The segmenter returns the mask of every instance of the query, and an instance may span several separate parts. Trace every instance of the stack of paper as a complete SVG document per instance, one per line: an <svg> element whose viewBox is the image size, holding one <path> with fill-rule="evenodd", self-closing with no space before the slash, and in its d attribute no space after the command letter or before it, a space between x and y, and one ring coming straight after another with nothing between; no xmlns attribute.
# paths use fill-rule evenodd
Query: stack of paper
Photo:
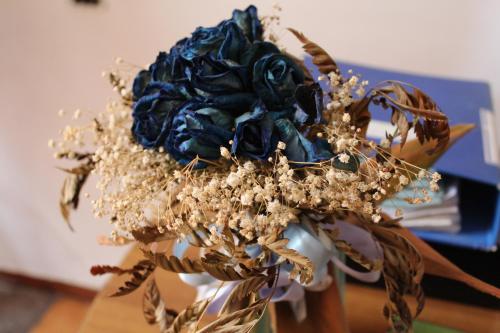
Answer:
<svg viewBox="0 0 500 333"><path fill-rule="evenodd" d="M400 208L403 212L402 225L413 229L441 231L451 233L456 233L460 231L459 191L457 182L450 182L443 184L438 192L429 192L432 201L418 204L412 204L404 199L416 197L424 184L418 182L414 182L395 197L387 200L382 205L383 211L393 216L396 216L396 210Z"/></svg>

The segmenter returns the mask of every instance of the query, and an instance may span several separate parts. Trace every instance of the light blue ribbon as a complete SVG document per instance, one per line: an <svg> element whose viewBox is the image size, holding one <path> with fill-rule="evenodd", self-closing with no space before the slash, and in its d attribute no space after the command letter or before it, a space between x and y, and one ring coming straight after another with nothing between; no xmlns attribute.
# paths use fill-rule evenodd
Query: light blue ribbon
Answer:
<svg viewBox="0 0 500 333"><path fill-rule="evenodd" d="M286 301L297 302L304 298L304 288L318 291L327 288L331 279L328 275L328 264L331 260L341 271L365 282L376 282L380 277L381 271L361 272L352 269L339 259L337 251L330 239L326 237L319 237L312 233L306 224L289 224L283 235L289 240L287 247L296 251L313 262L314 270L312 282L305 284L301 284L298 278L290 281L289 274L294 266L287 264L282 264L279 278L271 300L273 302ZM336 228L339 233L339 238L350 244L356 250L371 260L382 260L382 252L378 244L366 230L346 222L336 221L335 225L322 225L323 228ZM180 273L179 276L182 281L197 288L198 293L197 300L212 297L220 287L220 281L216 279L207 273L188 274ZM218 292L212 301L207 311L211 313L218 312L227 297L237 282L227 282ZM187 239L174 245L173 254L179 258L183 256L190 244ZM254 258L262 251L259 245L253 245L246 248L247 253ZM263 288L260 293L262 297L267 297L273 291L269 288Z"/></svg>

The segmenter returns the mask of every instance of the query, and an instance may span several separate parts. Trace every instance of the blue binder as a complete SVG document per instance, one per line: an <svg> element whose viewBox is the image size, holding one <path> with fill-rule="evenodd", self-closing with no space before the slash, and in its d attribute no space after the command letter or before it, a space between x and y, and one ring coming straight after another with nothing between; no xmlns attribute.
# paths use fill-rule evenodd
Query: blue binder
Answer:
<svg viewBox="0 0 500 333"><path fill-rule="evenodd" d="M454 145L438 162L435 167L440 173L457 177L461 180L460 208L462 228L460 232L455 234L433 231L414 231L418 236L429 241L470 248L492 251L496 250L499 236L500 224L500 198L498 187L500 180L500 172L495 160L497 152L494 140L495 128L490 91L487 83L459 80L455 80L383 70L342 62L338 65L345 75L350 68L354 74L362 74L362 80L369 80L368 88L381 81L388 80L397 80L410 83L420 88L434 99L440 107L449 117L451 125L461 123L476 123L476 128ZM388 121L390 117L390 112L381 110L374 110L371 117L377 121ZM319 74L311 63L311 58L305 58L306 66L311 69L315 76Z"/></svg>

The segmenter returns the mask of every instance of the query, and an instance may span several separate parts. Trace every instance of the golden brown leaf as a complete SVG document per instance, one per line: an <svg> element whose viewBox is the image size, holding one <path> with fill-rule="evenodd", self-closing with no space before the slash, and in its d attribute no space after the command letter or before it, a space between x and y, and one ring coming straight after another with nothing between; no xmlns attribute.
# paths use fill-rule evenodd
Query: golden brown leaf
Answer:
<svg viewBox="0 0 500 333"><path fill-rule="evenodd" d="M314 270L313 263L306 257L301 254L295 250L287 248L286 246L289 240L287 239L280 239L276 241L265 245L264 247L275 253L279 255L283 258L294 264L294 269L290 274L291 279L296 274L300 275L301 283L308 283L312 280L313 276L312 275Z"/></svg>
<svg viewBox="0 0 500 333"><path fill-rule="evenodd" d="M250 306L240 310L232 312L228 314L221 316L216 320L201 329L196 333L203 333L226 332L237 332L232 330L226 331L237 325L247 324L250 321L255 324L254 320L259 318L262 312L267 305L267 300L259 300Z"/></svg>
<svg viewBox="0 0 500 333"><path fill-rule="evenodd" d="M201 258L201 264L204 270L209 274L219 280L224 281L230 281L243 280L247 278L255 275L260 274L260 270L254 270L250 269L238 271L230 264L220 261L206 258Z"/></svg>
<svg viewBox="0 0 500 333"><path fill-rule="evenodd" d="M154 278L153 278L147 283L145 291L143 295L143 313L146 320L149 324L158 324L160 332L165 332L168 328L173 322L176 316L178 315L176 311L166 308L164 303L162 299Z"/></svg>
<svg viewBox="0 0 500 333"><path fill-rule="evenodd" d="M119 287L118 291L110 296L121 296L126 295L134 291L141 286L141 285L149 276L155 269L156 265L148 260L143 260L134 266L131 270L132 278L126 281L123 286Z"/></svg>
<svg viewBox="0 0 500 333"><path fill-rule="evenodd" d="M231 292L224 303L219 312L219 314L229 313L234 311L237 309L241 309L246 302L242 302L249 294L253 293L257 293L260 288L271 278L264 275L258 275L253 277L248 278L239 283Z"/></svg>
<svg viewBox="0 0 500 333"><path fill-rule="evenodd" d="M425 269L425 273L428 274L442 277L462 282L477 290L491 295L500 299L500 289L494 286L484 282L466 273L441 255L425 242L416 236L409 230L405 228L395 229L395 231L410 241L417 250L423 257Z"/></svg>
<svg viewBox="0 0 500 333"><path fill-rule="evenodd" d="M204 268L199 260L192 260L188 258L184 258L180 259L175 256L167 256L163 254L159 253L155 253L148 251L144 251L144 255L148 258L159 267L165 270L177 273L200 273L204 271Z"/></svg>
<svg viewBox="0 0 500 333"><path fill-rule="evenodd" d="M312 62L317 66L319 71L324 74L328 74L332 72L338 73L338 67L334 60L328 54L325 50L315 43L311 41L302 33L292 28L287 28L299 41L303 43L303 48L312 58Z"/></svg>
<svg viewBox="0 0 500 333"><path fill-rule="evenodd" d="M70 223L70 213L71 209L76 209L78 208L80 192L88 177L93 168L93 163L88 154L84 156L90 159L86 162L75 168L69 169L60 169L68 173L65 179L62 186L59 204L61 213L70 230L74 231Z"/></svg>
<svg viewBox="0 0 500 333"><path fill-rule="evenodd" d="M369 107L371 100L371 98L367 96L363 97L363 98L356 100L348 107L346 111L350 114L351 118L351 123L357 128L361 128L360 137L366 138L367 129L371 119L371 114L369 111Z"/></svg>
<svg viewBox="0 0 500 333"><path fill-rule="evenodd" d="M203 300L196 302L189 306L185 309L179 313L170 326L166 331L166 333L180 333L183 328L192 326L192 325L196 324L205 311L206 307L208 306L209 302L208 300Z"/></svg>
<svg viewBox="0 0 500 333"><path fill-rule="evenodd" d="M132 230L131 233L136 240L141 242L145 244L148 244L153 242L157 242L165 240L175 239L177 237L176 234L166 231L161 233L156 226L147 226L140 229Z"/></svg>

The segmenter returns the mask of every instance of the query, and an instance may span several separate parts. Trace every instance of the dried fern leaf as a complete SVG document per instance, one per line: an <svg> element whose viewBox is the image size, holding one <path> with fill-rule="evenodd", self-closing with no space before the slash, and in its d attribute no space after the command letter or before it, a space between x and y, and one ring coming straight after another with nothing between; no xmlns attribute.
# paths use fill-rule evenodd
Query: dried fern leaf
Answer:
<svg viewBox="0 0 500 333"><path fill-rule="evenodd" d="M384 257L383 270L384 281L389 299L384 311L391 324L397 332L406 332L411 330L413 318L419 315L423 308L425 303L425 297L422 289L420 283L424 273L424 265L422 256L408 240L396 232L393 228L389 229L378 225L370 224L370 229L382 248ZM417 304L417 308L414 317L404 298L405 294L409 294L415 297Z"/></svg>
<svg viewBox="0 0 500 333"><path fill-rule="evenodd" d="M350 114L351 118L351 123L357 128L361 129L361 132L359 134L362 138L366 138L366 134L368 129L368 126L371 120L371 114L369 110L369 106L371 101L371 96L366 96L358 100L356 100L345 110Z"/></svg>
<svg viewBox="0 0 500 333"><path fill-rule="evenodd" d="M167 240L175 239L177 236L176 234L166 231L161 233L156 226L149 226L138 229L130 231L132 235L136 240L145 244Z"/></svg>
<svg viewBox="0 0 500 333"><path fill-rule="evenodd" d="M158 324L160 332L165 332L168 328L173 322L176 316L178 315L176 311L172 310L166 308L164 303L162 299L154 278L153 278L147 283L143 298L143 313L146 320L149 324Z"/></svg>
<svg viewBox="0 0 500 333"><path fill-rule="evenodd" d="M106 274L108 273L120 275L129 273L133 273L133 269L123 269L117 266L103 265L95 265L91 267L90 272L93 276Z"/></svg>
<svg viewBox="0 0 500 333"><path fill-rule="evenodd" d="M255 319L238 325L239 319L235 319L231 322L229 322L225 324L226 325L214 329L211 333L242 333L251 332L255 325L258 323L259 319Z"/></svg>
<svg viewBox="0 0 500 333"><path fill-rule="evenodd" d="M448 143L450 135L450 130L447 117L439 108L433 100L419 89L406 83L395 81L386 81L379 84L369 92L371 98L375 103L380 104L385 108L390 107L393 111L391 122L397 127L401 136L401 147L403 147L406 140L409 129L414 126L414 130L418 138L421 143L433 139L437 139L437 144L431 152L442 150ZM411 123L406 118L405 113L409 113L413 115L414 119ZM412 92L408 89L411 88Z"/></svg>
<svg viewBox="0 0 500 333"><path fill-rule="evenodd" d="M201 258L201 264L204 270L205 271L212 276L221 281L230 281L243 280L251 276L257 275L261 272L257 270L241 270L239 273L232 265L228 265L223 262L215 261L208 260L207 258Z"/></svg>
<svg viewBox="0 0 500 333"><path fill-rule="evenodd" d="M274 242L265 245L265 249L266 248L284 258L293 264L294 264L294 270L290 273L290 277L293 278L295 274L299 274L300 276L301 283L308 283L312 280L314 268L312 263L309 258L305 257L295 250L287 248L286 246L289 240L287 239L281 239Z"/></svg>
<svg viewBox="0 0 500 333"><path fill-rule="evenodd" d="M159 267L165 270L177 273L200 273L204 271L204 268L199 260L192 260L188 258L184 258L180 259L175 256L167 256L163 254L159 253L154 253L150 251L144 251L144 255L148 258Z"/></svg>
<svg viewBox="0 0 500 333"><path fill-rule="evenodd" d="M70 173L65 179L62 186L59 204L61 213L66 223L72 232L74 230L70 223L70 213L71 209L77 209L79 202L79 198L81 190L88 177L88 173L80 174Z"/></svg>
<svg viewBox="0 0 500 333"><path fill-rule="evenodd" d="M205 311L205 310L209 303L209 300L203 300L196 302L189 306L178 314L170 326L165 332L168 333L180 333L184 327L188 327L192 325L197 323Z"/></svg>
<svg viewBox="0 0 500 333"><path fill-rule="evenodd" d="M132 278L126 281L123 286L119 287L118 291L111 295L113 297L126 295L134 291L142 285L142 284L149 276L155 269L155 264L147 260L146 260L139 263L132 268Z"/></svg>
<svg viewBox="0 0 500 333"><path fill-rule="evenodd" d="M229 328L235 325L239 325L244 324L259 318L262 312L267 305L267 300L259 300L247 308L236 311L230 313L219 318L196 332L199 333L203 333L224 332Z"/></svg>
<svg viewBox="0 0 500 333"><path fill-rule="evenodd" d="M312 62L317 66L319 71L324 74L328 74L332 72L338 73L339 72L337 64L335 62L332 58L325 50L315 43L311 41L302 33L292 28L287 29L303 44L303 48L312 58Z"/></svg>
<svg viewBox="0 0 500 333"><path fill-rule="evenodd" d="M68 169L58 168L68 174L63 183L61 190L59 203L61 215L63 216L64 220L72 232L74 230L70 223L70 211L78 208L80 194L81 190L94 166L94 163L91 158L92 154L74 154L73 159L79 160L83 159L87 159L87 161L74 168ZM70 158L69 156L64 156L60 156Z"/></svg>
<svg viewBox="0 0 500 333"><path fill-rule="evenodd" d="M242 308L241 304L244 304L243 300L251 293L257 293L260 289L266 282L270 280L270 277L265 275L256 275L258 276L251 277L239 283L231 292L224 303L219 312L219 315L235 311L236 308L241 309Z"/></svg>

